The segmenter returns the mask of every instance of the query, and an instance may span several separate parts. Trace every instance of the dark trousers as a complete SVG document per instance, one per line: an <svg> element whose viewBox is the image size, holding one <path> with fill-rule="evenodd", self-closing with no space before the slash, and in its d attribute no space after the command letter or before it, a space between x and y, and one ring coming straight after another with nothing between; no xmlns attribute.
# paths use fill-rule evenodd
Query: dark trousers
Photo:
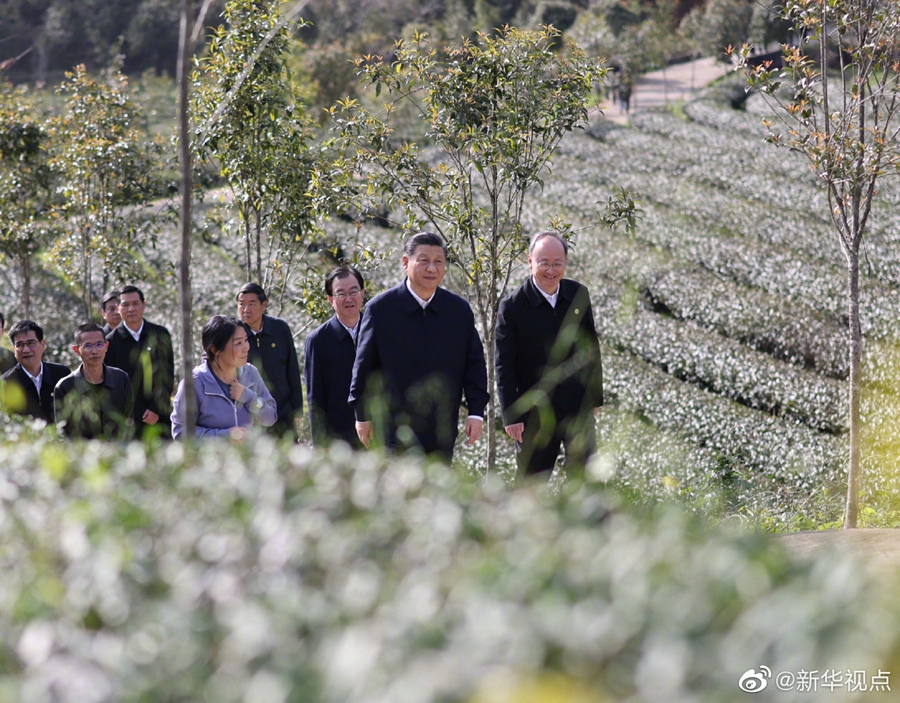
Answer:
<svg viewBox="0 0 900 703"><path fill-rule="evenodd" d="M596 452L596 434L593 412L587 411L574 416L566 417L557 422L554 416L541 418L537 411L531 414L525 424L522 442L517 442L517 463L520 473L530 475L553 470L561 447L565 449L565 466L567 473L583 471L587 460Z"/></svg>

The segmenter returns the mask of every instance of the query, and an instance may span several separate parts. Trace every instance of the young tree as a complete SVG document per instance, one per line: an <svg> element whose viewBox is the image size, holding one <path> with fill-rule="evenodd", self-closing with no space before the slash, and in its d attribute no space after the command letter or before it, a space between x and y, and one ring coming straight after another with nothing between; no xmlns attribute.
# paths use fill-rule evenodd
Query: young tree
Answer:
<svg viewBox="0 0 900 703"><path fill-rule="evenodd" d="M0 87L0 251L18 263L22 279L22 306L25 319L31 315L32 259L50 243L55 232L55 220L52 213L55 179L50 165L49 136L46 125L31 112L23 89L15 89L8 84Z"/></svg>
<svg viewBox="0 0 900 703"><path fill-rule="evenodd" d="M429 46L425 35L417 34L408 42L397 42L394 62L368 57L357 62L362 77L388 96L380 115L365 109L355 100L345 100L331 111L341 142L349 147L347 155L316 183L324 198L341 194L362 196L355 206L365 213L370 199L385 198L389 206L405 211L405 231L431 228L443 236L466 287L484 333L489 388L495 388L494 332L500 299L506 294L513 269L520 264L528 243L520 221L528 189L541 186L553 152L566 133L585 123L592 84L605 74L574 45L558 52L559 32L549 27L539 31L523 31L508 27L493 35L479 34L478 43L467 42L443 56ZM398 139L389 124L398 103L403 101L417 105L429 129L426 138L438 152ZM489 471L495 465L496 441L494 430L495 403L490 402L486 419Z"/></svg>
<svg viewBox="0 0 900 703"><path fill-rule="evenodd" d="M95 266L102 266L102 288L106 287L109 277L121 279L134 273L135 258L133 247L147 237L152 241L155 235L156 220L140 207L161 193L157 146L145 140L140 125L138 109L128 94L126 77L116 70L108 70L99 78L91 77L82 65L67 75L58 92L68 95L66 112L56 125L55 134L58 147L54 162L61 179L59 190L62 201L58 209L65 228L50 250L52 258L80 291L85 316L89 319L93 308Z"/></svg>
<svg viewBox="0 0 900 703"><path fill-rule="evenodd" d="M784 18L792 23L801 39L799 46L784 45L784 70L767 65L750 67L750 48L746 45L736 53L739 65L748 71L749 86L760 91L773 108L773 117L766 121L772 142L803 154L827 191L830 219L847 264L850 369L849 388L850 435L847 497L844 528L856 528L859 509L861 364L862 342L859 305L859 252L866 232L878 181L884 176L900 172L900 2L893 0L787 0L783 10ZM839 66L832 75L825 72L831 62ZM806 52L812 47L817 48L813 56Z"/></svg>
<svg viewBox="0 0 900 703"><path fill-rule="evenodd" d="M243 229L246 276L267 288L284 287L303 250L317 237L316 216L309 208L308 187L315 155L311 146L314 137L313 124L306 114L286 69L290 32L281 3L274 0L230 0L224 12L226 23L216 31L208 46L206 56L197 62L201 69L192 75L191 113L195 128L194 147L198 154L213 159L231 189Z"/></svg>

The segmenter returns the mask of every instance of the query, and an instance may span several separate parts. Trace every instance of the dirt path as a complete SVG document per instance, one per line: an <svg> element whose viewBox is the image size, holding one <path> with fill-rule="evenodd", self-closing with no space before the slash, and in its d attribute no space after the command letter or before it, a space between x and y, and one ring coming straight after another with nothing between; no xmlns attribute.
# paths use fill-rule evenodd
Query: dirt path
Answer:
<svg viewBox="0 0 900 703"><path fill-rule="evenodd" d="M790 534L780 534L773 537L793 556L802 559L814 556L820 552L829 550L851 552L859 556L872 566L893 569L900 568L900 529L857 529L855 530L834 530L802 532Z"/></svg>
<svg viewBox="0 0 900 703"><path fill-rule="evenodd" d="M674 65L661 70L655 71L642 75L638 80L633 91L631 101L631 113L649 107L656 107L691 98L701 89L721 77L731 72L732 68L730 63L724 63L714 58L709 57ZM606 103L602 108L606 118L619 124L628 124L628 114L624 113L619 105Z"/></svg>

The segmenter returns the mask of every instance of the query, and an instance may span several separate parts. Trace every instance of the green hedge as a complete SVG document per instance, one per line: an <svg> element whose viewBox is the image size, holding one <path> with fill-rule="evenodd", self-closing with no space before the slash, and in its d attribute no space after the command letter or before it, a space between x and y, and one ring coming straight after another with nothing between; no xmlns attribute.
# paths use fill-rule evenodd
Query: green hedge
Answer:
<svg viewBox="0 0 900 703"><path fill-rule="evenodd" d="M569 691L592 701L733 701L741 695L736 684L743 673L767 664L772 670L886 668L898 645L898 599L851 560L824 557L812 563L791 564L776 543L759 536L708 532L677 511L635 515L598 484L570 482L558 495L538 486L475 483L438 464L337 450L326 455L261 439L240 448L212 441L197 449L173 443L146 456L142 448L91 444L75 447L42 440L0 447L0 700L69 702L147 701L283 701L528 701L538 691ZM821 700L817 694L779 693L778 701Z"/></svg>

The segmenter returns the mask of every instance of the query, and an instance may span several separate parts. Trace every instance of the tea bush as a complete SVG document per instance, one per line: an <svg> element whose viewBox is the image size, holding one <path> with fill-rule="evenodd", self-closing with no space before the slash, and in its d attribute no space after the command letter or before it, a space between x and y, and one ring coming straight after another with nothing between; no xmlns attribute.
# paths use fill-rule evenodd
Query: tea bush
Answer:
<svg viewBox="0 0 900 703"><path fill-rule="evenodd" d="M900 611L895 593L851 559L826 556L807 563L791 563L776 543L760 536L705 531L683 514L671 511L633 512L589 476L586 483L571 481L557 494L537 485L472 482L457 471L411 458L351 453L341 446L325 454L260 438L240 447L213 441L198 447L170 444L148 454L141 446L62 445L46 439L0 448L0 684L0 700L94 703L109 701L304 701L522 701L550 687L577 692L591 700L668 701L734 701L742 673L764 664L774 670L890 670L896 661ZM778 701L813 701L819 693L778 692Z"/></svg>

